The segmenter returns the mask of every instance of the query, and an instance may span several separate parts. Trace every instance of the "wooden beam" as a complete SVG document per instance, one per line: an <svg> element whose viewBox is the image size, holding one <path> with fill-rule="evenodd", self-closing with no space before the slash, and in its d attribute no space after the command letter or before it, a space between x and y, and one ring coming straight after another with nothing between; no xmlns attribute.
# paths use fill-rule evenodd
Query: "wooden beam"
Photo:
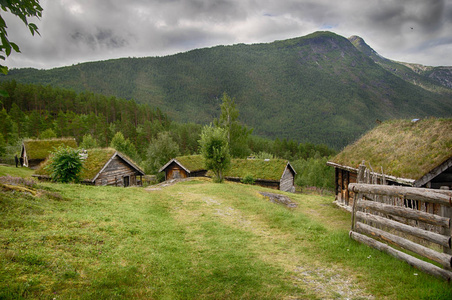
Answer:
<svg viewBox="0 0 452 300"><path fill-rule="evenodd" d="M372 201L364 200L358 201L358 207L361 208L371 209L372 210L390 215L398 216L410 219L424 222L430 224L443 227L450 228L450 218L436 215L412 209L403 207L390 205Z"/></svg>
<svg viewBox="0 0 452 300"><path fill-rule="evenodd" d="M363 223L357 222L355 227L357 232L363 233L369 235L376 237L384 241L395 245L418 254L437 262L447 268L452 268L452 256L448 254L438 252L434 250L415 243L403 238L373 227Z"/></svg>
<svg viewBox="0 0 452 300"><path fill-rule="evenodd" d="M436 203L447 206L452 206L452 191L448 190L442 190L421 188L417 188L398 186L376 185L369 184L351 183L348 188L356 193L373 194L388 196L393 196L407 199L423 201L427 202Z"/></svg>
<svg viewBox="0 0 452 300"><path fill-rule="evenodd" d="M376 249L384 252L398 259L402 260L406 262L410 265L419 269L425 272L446 280L449 281L452 279L452 272L445 270L434 265L411 256L405 253L395 249L381 242L375 240L362 234L356 232L350 231L349 236L354 240L365 244Z"/></svg>
<svg viewBox="0 0 452 300"><path fill-rule="evenodd" d="M429 231L417 228L391 220L378 216L358 211L356 213L356 218L363 220L374 222L379 225L386 226L393 229L418 237L445 247L451 248L451 236L446 236Z"/></svg>

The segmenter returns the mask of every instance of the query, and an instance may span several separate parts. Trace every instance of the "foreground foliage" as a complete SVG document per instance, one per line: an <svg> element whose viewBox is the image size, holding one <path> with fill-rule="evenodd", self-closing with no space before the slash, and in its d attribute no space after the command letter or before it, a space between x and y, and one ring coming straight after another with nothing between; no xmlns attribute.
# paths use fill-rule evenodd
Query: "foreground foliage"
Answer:
<svg viewBox="0 0 452 300"><path fill-rule="evenodd" d="M282 205L270 202L258 193L267 189L234 183L216 184L206 180L194 180L159 189L99 187L50 183L28 186L40 191L37 196L0 190L0 299L34 299L113 299L117 298L152 299L314 299L368 298L371 294L377 299L451 299L452 290L450 286L384 254L350 240L348 236L350 216L332 205L332 197L288 194L299 207L290 209ZM0 167L0 176L9 173L13 178L20 169Z"/></svg>

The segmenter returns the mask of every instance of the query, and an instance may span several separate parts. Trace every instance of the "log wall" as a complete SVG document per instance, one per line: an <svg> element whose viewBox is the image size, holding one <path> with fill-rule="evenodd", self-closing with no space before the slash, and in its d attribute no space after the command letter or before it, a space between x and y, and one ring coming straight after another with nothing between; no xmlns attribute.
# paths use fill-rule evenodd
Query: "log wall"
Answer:
<svg viewBox="0 0 452 300"><path fill-rule="evenodd" d="M119 186L137 185L137 178L138 172L121 159L121 158L117 156L112 159L105 169L99 175L95 182L95 185L106 185ZM127 178L128 176L128 185L127 184Z"/></svg>

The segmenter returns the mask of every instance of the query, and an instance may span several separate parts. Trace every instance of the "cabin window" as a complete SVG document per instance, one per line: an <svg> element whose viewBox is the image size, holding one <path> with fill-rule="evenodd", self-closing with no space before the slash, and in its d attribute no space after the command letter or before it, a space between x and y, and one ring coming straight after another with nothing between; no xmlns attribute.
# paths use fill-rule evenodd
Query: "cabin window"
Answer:
<svg viewBox="0 0 452 300"><path fill-rule="evenodd" d="M123 183L124 187L128 187L130 184L130 176L124 176L123 179Z"/></svg>

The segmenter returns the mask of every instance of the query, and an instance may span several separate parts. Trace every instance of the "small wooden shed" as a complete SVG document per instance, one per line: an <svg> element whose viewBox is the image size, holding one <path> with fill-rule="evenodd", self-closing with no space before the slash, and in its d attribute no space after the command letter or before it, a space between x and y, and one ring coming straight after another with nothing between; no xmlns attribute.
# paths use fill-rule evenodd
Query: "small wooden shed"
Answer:
<svg viewBox="0 0 452 300"><path fill-rule="evenodd" d="M288 192L295 192L294 178L297 173L289 161L282 159L232 159L230 169L224 173L226 180L240 182L246 177L249 176L253 178L256 185Z"/></svg>
<svg viewBox="0 0 452 300"><path fill-rule="evenodd" d="M240 182L247 176L251 176L254 180L256 185L291 192L295 192L294 179L296 173L293 167L287 160L279 159L264 160L258 159L232 159L230 168L224 175L226 180ZM208 172L204 165L203 157L200 155L192 155L190 156L183 156L172 159L159 170L159 172L165 172L165 180L180 178L194 177L213 176L211 171Z"/></svg>
<svg viewBox="0 0 452 300"><path fill-rule="evenodd" d="M384 174L386 184L438 189L443 188L452 189L452 119L442 119L430 118L423 120L394 120L385 122L370 131L354 143L348 146L341 152L330 160L327 164L335 168L335 191L337 203L346 206L352 206L354 199L354 193L348 189L348 184L357 182L358 167L364 160L367 167L373 170L380 185Z"/></svg>
<svg viewBox="0 0 452 300"><path fill-rule="evenodd" d="M207 170L204 166L203 156L199 155L193 155L189 156L180 156L172 159L159 170L159 172L165 172L165 180L192 177L201 177L206 176Z"/></svg>
<svg viewBox="0 0 452 300"><path fill-rule="evenodd" d="M83 163L83 168L80 176L82 179L81 183L90 185L103 186L107 185L125 187L135 185L142 185L142 178L145 174L130 158L112 148L106 148L102 149L89 149L82 155ZM44 168L48 164L48 160L46 160L35 173L33 176L43 179L50 179L49 172Z"/></svg>
<svg viewBox="0 0 452 300"><path fill-rule="evenodd" d="M57 138L53 139L29 139L23 141L21 151L20 158L22 162L23 166L35 169L39 166L39 164L45 160L52 151L61 146L68 146L73 148L77 148L77 143L75 138Z"/></svg>

